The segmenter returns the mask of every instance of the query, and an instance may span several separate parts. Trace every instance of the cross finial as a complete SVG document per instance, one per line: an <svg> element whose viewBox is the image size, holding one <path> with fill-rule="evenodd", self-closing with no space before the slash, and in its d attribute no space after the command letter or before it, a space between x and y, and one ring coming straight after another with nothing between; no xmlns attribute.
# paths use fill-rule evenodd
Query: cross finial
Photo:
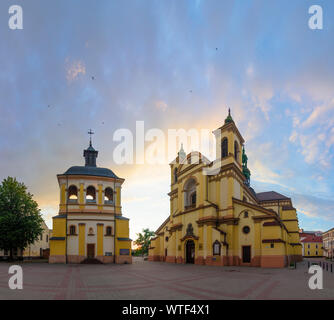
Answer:
<svg viewBox="0 0 334 320"><path fill-rule="evenodd" d="M88 133L90 136L90 146L92 146L92 136L94 133L90 128L88 132Z"/></svg>

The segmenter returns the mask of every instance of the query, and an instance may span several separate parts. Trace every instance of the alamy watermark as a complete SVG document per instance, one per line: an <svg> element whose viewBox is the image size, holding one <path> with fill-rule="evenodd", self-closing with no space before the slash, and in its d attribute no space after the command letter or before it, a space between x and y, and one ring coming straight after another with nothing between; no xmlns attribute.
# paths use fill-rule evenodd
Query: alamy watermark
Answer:
<svg viewBox="0 0 334 320"><path fill-rule="evenodd" d="M221 133L220 129L213 132L209 129L198 129L192 128L188 130L183 128L177 129L168 129L167 133L160 129L156 128L152 128L145 131L144 121L136 121L136 126L134 134L130 129L122 128L115 130L112 138L117 144L113 151L113 161L117 164L148 164L152 165L159 164L167 164L172 162L176 162L176 157L178 156L178 163L196 164L203 162L207 164L211 163L207 157L216 158L217 146L220 148ZM213 162L210 168L211 172L215 166ZM238 152L242 149L240 145ZM185 149L189 155L186 154ZM201 152L196 151L201 150Z"/></svg>
<svg viewBox="0 0 334 320"><path fill-rule="evenodd" d="M8 25L11 30L22 30L23 28L23 10L21 6L19 5L12 5L11 7L10 5L8 12L10 15L9 22L8 20ZM321 6L319 5L313 5L308 8L308 13L312 15L309 19L308 21L308 25L310 29L315 30L322 30L323 28L323 10Z"/></svg>
<svg viewBox="0 0 334 320"><path fill-rule="evenodd" d="M9 271L8 272L9 274L13 274L9 279L8 284L9 288L13 290L19 289L23 289L23 271L21 266L17 265L13 265L9 267Z"/></svg>
<svg viewBox="0 0 334 320"><path fill-rule="evenodd" d="M323 10L321 6L319 5L313 5L309 7L308 13L313 15L309 18L308 23L308 25L310 29L314 30L319 29L317 30L322 30L323 28Z"/></svg>
<svg viewBox="0 0 334 320"><path fill-rule="evenodd" d="M323 271L320 265L311 265L308 271L309 274L313 274L313 276L311 276L308 282L308 285L311 290L320 289L320 290L323 289Z"/></svg>
<svg viewBox="0 0 334 320"><path fill-rule="evenodd" d="M10 5L8 12L10 15L9 22L8 20L8 25L11 30L18 30L16 29L22 30L23 28L23 10L21 6L17 5L12 5L11 7Z"/></svg>

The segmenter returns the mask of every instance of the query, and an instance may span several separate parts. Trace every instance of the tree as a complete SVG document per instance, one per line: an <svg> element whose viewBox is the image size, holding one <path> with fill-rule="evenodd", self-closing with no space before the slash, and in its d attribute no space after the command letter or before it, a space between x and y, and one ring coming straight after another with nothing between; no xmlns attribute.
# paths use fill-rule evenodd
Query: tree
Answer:
<svg viewBox="0 0 334 320"><path fill-rule="evenodd" d="M19 183L15 178L9 177L6 180L5 178L0 186L0 248L6 250L10 250L10 259L13 260L13 249L19 248L23 250L30 244L34 243L42 234L43 229L42 224L43 221L37 202L33 200L32 195L27 191L27 187L22 183Z"/></svg>
<svg viewBox="0 0 334 320"><path fill-rule="evenodd" d="M151 231L147 228L148 229L143 229L143 233L139 233L137 234L138 238L135 240L135 244L139 246L140 247L139 251L140 249L141 254L148 254L148 250L151 242L151 238L156 234L152 231Z"/></svg>

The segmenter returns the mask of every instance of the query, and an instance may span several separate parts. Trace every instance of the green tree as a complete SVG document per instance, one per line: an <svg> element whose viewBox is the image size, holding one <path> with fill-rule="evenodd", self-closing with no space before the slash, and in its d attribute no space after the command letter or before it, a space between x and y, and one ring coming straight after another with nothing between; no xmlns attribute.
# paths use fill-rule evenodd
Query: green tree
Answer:
<svg viewBox="0 0 334 320"><path fill-rule="evenodd" d="M155 233L147 228L148 229L143 229L143 232L137 234L138 238L135 240L135 244L139 246L141 248L137 251L140 251L141 254L148 254L148 249L149 249L152 237L154 237Z"/></svg>
<svg viewBox="0 0 334 320"><path fill-rule="evenodd" d="M27 187L22 183L19 183L15 178L9 177L6 180L5 178L0 186L0 249L9 250L11 261L13 258L13 249L18 248L23 250L30 244L34 243L39 238L43 231L42 226L43 221L37 202L33 200L32 195L27 191Z"/></svg>

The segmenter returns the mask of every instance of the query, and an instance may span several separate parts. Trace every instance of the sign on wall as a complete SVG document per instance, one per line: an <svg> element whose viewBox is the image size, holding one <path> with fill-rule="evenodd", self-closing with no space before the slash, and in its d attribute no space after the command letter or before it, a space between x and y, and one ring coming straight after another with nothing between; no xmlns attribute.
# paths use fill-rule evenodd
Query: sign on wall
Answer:
<svg viewBox="0 0 334 320"><path fill-rule="evenodd" d="M120 249L120 255L130 255L130 250L128 249Z"/></svg>

